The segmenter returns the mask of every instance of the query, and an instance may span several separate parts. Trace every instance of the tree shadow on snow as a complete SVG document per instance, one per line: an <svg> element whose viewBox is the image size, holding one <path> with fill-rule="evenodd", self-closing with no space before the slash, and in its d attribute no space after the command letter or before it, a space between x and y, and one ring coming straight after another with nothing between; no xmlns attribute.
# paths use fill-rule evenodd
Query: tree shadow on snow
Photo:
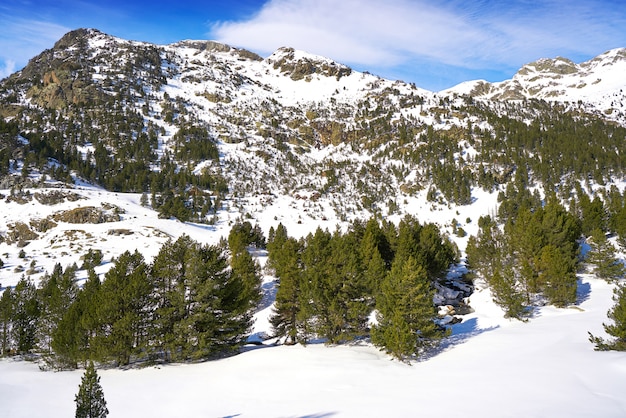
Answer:
<svg viewBox="0 0 626 418"><path fill-rule="evenodd" d="M256 310L258 312L267 308L275 301L278 288L278 284L277 279L273 281L264 283L261 288L262 296L261 300Z"/></svg>
<svg viewBox="0 0 626 418"><path fill-rule="evenodd" d="M576 305L579 305L586 301L590 298L591 292L591 286L589 282L584 282L579 278L577 281L577 296Z"/></svg>
<svg viewBox="0 0 626 418"><path fill-rule="evenodd" d="M474 337L483 333L497 329L500 326L494 326L486 328L478 328L478 323L477 318L471 318L460 323L456 324L451 327L452 332L450 336L444 338L438 346L421 354L415 361L420 362L428 360L443 352L462 344Z"/></svg>

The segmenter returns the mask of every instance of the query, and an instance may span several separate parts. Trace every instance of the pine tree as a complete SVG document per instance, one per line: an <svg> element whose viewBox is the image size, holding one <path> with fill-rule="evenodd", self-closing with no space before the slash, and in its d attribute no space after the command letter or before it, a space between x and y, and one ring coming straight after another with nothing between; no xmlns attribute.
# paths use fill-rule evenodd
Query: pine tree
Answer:
<svg viewBox="0 0 626 418"><path fill-rule="evenodd" d="M302 277L298 296L299 302L299 309L297 317L297 321L299 325L299 333L302 339L301 342L305 342L312 337L315 331L315 317L319 310L318 304L325 298L324 293L324 284L328 276L329 260L331 253L331 246L332 234L327 230L323 230L318 227L314 234L310 234L306 237L302 251L301 257L302 265Z"/></svg>
<svg viewBox="0 0 626 418"><path fill-rule="evenodd" d="M47 349L50 353L52 336L61 320L69 308L76 297L78 289L75 283L75 267L69 267L64 271L59 263L54 268L53 273L44 277L40 283L38 291L38 298L41 309L41 314L38 328L40 345L40 349Z"/></svg>
<svg viewBox="0 0 626 418"><path fill-rule="evenodd" d="M0 301L0 356L4 357L8 355L11 350L11 332L13 313L15 303L12 288L7 287L2 294Z"/></svg>
<svg viewBox="0 0 626 418"><path fill-rule="evenodd" d="M485 278L493 276L496 270L501 266L505 251L504 245L505 241L502 233L490 216L480 217L478 222L479 228L477 236L471 236L468 240L466 251L467 255L467 262L470 268L478 272Z"/></svg>
<svg viewBox="0 0 626 418"><path fill-rule="evenodd" d="M626 272L624 266L620 260L615 257L615 247L611 244L602 230L597 229L592 232L591 250L587 255L587 261L594 265L594 273L598 277L608 281L617 280L623 277Z"/></svg>
<svg viewBox="0 0 626 418"><path fill-rule="evenodd" d="M22 354L30 353L35 348L37 340L37 328L40 311L34 284L27 280L23 275L13 290L14 301L11 334L17 353Z"/></svg>
<svg viewBox="0 0 626 418"><path fill-rule="evenodd" d="M447 239L443 238L438 227L432 223L427 223L419 230L419 247L418 254L414 255L417 263L423 265L426 269L429 276L433 281L449 268L450 264L454 262L456 258L456 250L453 244Z"/></svg>
<svg viewBox="0 0 626 418"><path fill-rule="evenodd" d="M365 293L366 288L364 280L362 263L360 259L358 245L353 234L350 233L343 235L337 230L329 243L329 254L325 267L325 274L320 277L320 282L314 285L312 296L316 316L314 329L319 336L326 339L330 343L337 343L350 340L365 333L367 318L370 311Z"/></svg>
<svg viewBox="0 0 626 418"><path fill-rule="evenodd" d="M284 337L286 344L295 344L300 341L302 336L299 334L300 322L299 313L301 309L301 297L300 293L301 289L302 277L300 246L298 242L293 238L288 238L283 241L281 248L277 246L278 240L276 239L267 245L270 252L270 260L280 281L276 296L274 311L270 318L270 322L274 331L275 336L280 337Z"/></svg>
<svg viewBox="0 0 626 418"><path fill-rule="evenodd" d="M548 298L549 302L558 307L563 307L576 302L577 282L575 261L561 250L561 249L553 245L547 245L542 250L538 263L539 277L545 287L544 294Z"/></svg>
<svg viewBox="0 0 626 418"><path fill-rule="evenodd" d="M493 296L494 303L504 309L505 313L505 317L523 320L528 313L524 304L524 296L518 285L514 275L513 270L510 266L496 267L491 276L485 277L489 285Z"/></svg>
<svg viewBox="0 0 626 418"><path fill-rule="evenodd" d="M186 334L177 324L187 317L189 300L189 285L186 272L190 255L197 245L188 235L181 235L175 242L169 241L164 244L155 258L151 267L150 278L151 284L150 303L153 313L150 330L150 339L156 352L164 357L166 361L178 360L183 359L181 347L186 339Z"/></svg>
<svg viewBox="0 0 626 418"><path fill-rule="evenodd" d="M63 369L67 368L74 369L78 367L78 362L87 360L91 358L90 347L90 340L99 333L96 315L98 293L100 288L100 281L93 268L89 270L87 280L83 286L78 292L74 300L64 314L52 334L51 346L54 352L54 367Z"/></svg>
<svg viewBox="0 0 626 418"><path fill-rule="evenodd" d="M606 340L600 337L596 337L589 333L589 339L596 346L596 350L604 351L609 350L626 351L626 284L617 284L614 290L613 300L616 304L607 312L607 317L613 321L613 324L603 324L605 331L615 339L612 340Z"/></svg>
<svg viewBox="0 0 626 418"><path fill-rule="evenodd" d="M188 316L179 324L187 334L186 345L182 345L182 350L192 359L207 358L217 353L236 350L244 343L252 324L252 307L253 303L250 298L258 299L252 288L248 288L242 276L229 270L228 260L223 250L216 246L202 246L198 244L192 252L187 265L186 273L189 286L189 295Z"/></svg>
<svg viewBox="0 0 626 418"><path fill-rule="evenodd" d="M543 288L541 283L539 283L538 274L536 265L538 257L546 241L541 224L543 213L541 209L532 213L530 209L524 209L520 211L515 219L510 219L505 228L506 251L510 253L515 275L522 285L526 294L526 303L531 304L532 295L540 292Z"/></svg>
<svg viewBox="0 0 626 418"><path fill-rule="evenodd" d="M241 291L239 294L239 298L244 305L247 305L246 311L254 310L260 301L262 296L261 289L261 283L260 268L258 264L252 257L245 247L240 247L238 251L231 249L231 256L230 263L232 274L231 280L238 281L241 287Z"/></svg>
<svg viewBox="0 0 626 418"><path fill-rule="evenodd" d="M360 245L360 254L364 267L364 275L365 285L367 289L367 297L370 298L370 304L374 304L375 297L378 293L381 283L387 273L393 257L389 244L384 234L375 218L371 218L367 223L365 229ZM388 263L385 259L389 260Z"/></svg>
<svg viewBox="0 0 626 418"><path fill-rule="evenodd" d="M405 360L416 354L420 354L426 350L437 345L439 340L447 333L434 322L437 312L433 301L434 291L425 268L417 264L414 258L410 257L404 262L395 262L390 272L382 284L381 291L376 304L378 324L373 327L371 337L374 344L385 348L388 353L401 360Z"/></svg>
<svg viewBox="0 0 626 418"><path fill-rule="evenodd" d="M81 381L78 392L75 396L76 409L75 418L104 418L108 416L109 412L107 408L102 387L101 388L100 379L94 367L93 362L89 362Z"/></svg>
<svg viewBox="0 0 626 418"><path fill-rule="evenodd" d="M128 365L133 353L141 351L147 339L148 318L146 309L148 305L148 297L150 290L150 284L147 278L147 267L141 254L136 251L132 253L126 251L119 256L114 265L106 274L100 290L98 299L97 316L99 323L103 331L92 340L99 360L113 360L119 365Z"/></svg>

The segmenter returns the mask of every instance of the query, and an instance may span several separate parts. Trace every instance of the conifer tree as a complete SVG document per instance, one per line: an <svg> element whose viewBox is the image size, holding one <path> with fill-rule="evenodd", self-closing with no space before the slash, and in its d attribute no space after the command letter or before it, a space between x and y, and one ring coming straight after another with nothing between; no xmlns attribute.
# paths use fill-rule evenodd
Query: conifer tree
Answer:
<svg viewBox="0 0 626 418"><path fill-rule="evenodd" d="M52 334L51 347L54 351L54 362L53 367L60 369L73 369L77 368L81 350L86 346L86 339L82 331L80 322L82 305L79 301L82 291L82 289L77 296L77 300L72 303Z"/></svg>
<svg viewBox="0 0 626 418"><path fill-rule="evenodd" d="M533 212L529 209L524 209L519 211L517 217L509 220L505 226L505 238L507 247L507 251L510 255L514 268L515 275L522 285L526 295L526 303L531 304L532 295L541 292L542 285L539 281L537 269L537 259L546 241L541 223L544 211L540 210Z"/></svg>
<svg viewBox="0 0 626 418"><path fill-rule="evenodd" d="M301 340L301 335L299 334L300 322L299 313L301 309L301 297L300 293L302 280L300 246L298 242L293 238L288 238L283 241L279 248L277 239L268 244L268 249L270 252L270 260L273 260L272 264L280 281L276 296L274 311L270 318L270 322L274 331L275 336L280 337L285 337L285 344L295 344ZM278 228L276 237L279 237Z"/></svg>
<svg viewBox="0 0 626 418"><path fill-rule="evenodd" d="M592 232L591 246L591 250L587 255L587 262L594 264L594 273L598 277L608 281L617 280L623 277L626 272L624 266L620 260L615 257L615 247L611 244L602 230L597 229Z"/></svg>
<svg viewBox="0 0 626 418"><path fill-rule="evenodd" d="M101 384L100 379L94 367L93 362L89 362L81 381L78 392L75 396L76 409L75 418L106 418L109 413Z"/></svg>
<svg viewBox="0 0 626 418"><path fill-rule="evenodd" d="M78 287L75 283L75 267L68 267L64 272L60 264L56 264L51 275L46 275L40 283L38 291L38 298L41 309L40 321L38 326L40 347L42 349L50 351L52 337L59 323L75 299L78 291Z"/></svg>
<svg viewBox="0 0 626 418"><path fill-rule="evenodd" d="M505 252L505 245L504 236L494 221L490 216L484 216L479 218L478 224L479 228L478 234L469 238L466 250L467 258L467 262L470 268L480 273L483 277L487 278L493 276L496 269L500 268Z"/></svg>
<svg viewBox="0 0 626 418"><path fill-rule="evenodd" d="M324 289L324 284L328 277L329 263L329 259L332 251L331 246L332 234L327 230L323 230L318 227L314 234L310 234L306 237L301 254L302 270L302 278L300 283L299 296L299 308L297 319L300 328L299 332L303 342L310 338L314 333L315 329L314 325L315 317L320 311L318 304L325 300Z"/></svg>
<svg viewBox="0 0 626 418"><path fill-rule="evenodd" d="M15 345L15 350L20 354L30 353L35 348L37 340L37 328L40 311L35 285L22 276L12 292L14 301L12 313L12 318L11 337Z"/></svg>
<svg viewBox="0 0 626 418"><path fill-rule="evenodd" d="M189 286L189 296L188 315L179 324L187 334L185 344L180 348L192 359L207 358L219 352L235 350L244 342L252 323L251 313L253 304L249 297L258 300L253 290L247 289L247 285L240 274L234 274L229 270L228 260L222 249L216 246L201 246L197 244L188 260L186 271L187 279Z"/></svg>
<svg viewBox="0 0 626 418"><path fill-rule="evenodd" d="M188 235L181 235L174 243L170 240L163 245L155 258L151 267L150 277L151 285L150 304L152 312L152 317L150 329L150 339L156 352L164 356L166 361L182 359L182 353L181 346L186 339L185 331L176 325L186 317L189 300L189 285L186 271L191 253L197 245Z"/></svg>
<svg viewBox="0 0 626 418"><path fill-rule="evenodd" d="M419 235L419 251L416 257L417 264L421 264L425 267L432 281L437 278L449 268L450 264L454 262L456 258L456 249L452 243L447 239L443 238L438 227L432 223L427 223L421 229Z"/></svg>
<svg viewBox="0 0 626 418"><path fill-rule="evenodd" d="M626 284L622 283L616 286L614 290L613 300L616 304L607 312L607 317L614 322L611 324L603 324L605 331L614 339L608 340L593 335L589 332L589 339L596 346L596 350L604 351L609 350L626 351Z"/></svg>
<svg viewBox="0 0 626 418"><path fill-rule="evenodd" d="M496 267L491 276L486 277L492 293L494 302L505 310L505 317L523 320L529 313L524 304L525 299L522 291L518 287L513 270L510 265L504 266Z"/></svg>
<svg viewBox="0 0 626 418"><path fill-rule="evenodd" d="M544 294L552 304L558 307L564 307L575 302L576 298L577 284L575 262L559 248L553 245L548 245L543 248L538 262L539 276L542 283L544 283Z"/></svg>
<svg viewBox="0 0 626 418"><path fill-rule="evenodd" d="M96 315L98 293L100 288L100 281L93 268L89 270L87 280L83 286L78 292L74 300L64 314L52 334L51 346L54 351L54 357L55 367L73 369L78 367L78 362L87 360L91 358L90 347L91 340L100 332Z"/></svg>
<svg viewBox="0 0 626 418"><path fill-rule="evenodd" d="M232 273L231 280L239 283L241 290L238 297L244 305L247 305L246 311L254 310L260 301L262 296L261 289L261 283L260 268L258 264L252 257L244 245L239 247L230 248L231 254L230 264Z"/></svg>
<svg viewBox="0 0 626 418"><path fill-rule="evenodd" d="M142 255L137 250L133 253L126 251L119 256L114 265L106 274L100 290L98 300L97 317L103 332L99 333L92 341L99 360L112 360L121 366L129 364L131 355L136 352L140 351L147 338L148 319L146 310L150 286L147 276L147 266Z"/></svg>
<svg viewBox="0 0 626 418"><path fill-rule="evenodd" d="M434 290L428 276L426 269L418 264L413 257L409 257L405 262L395 262L390 272L382 283L381 291L376 303L378 324L373 327L371 337L374 344L385 348L388 353L401 360L405 360L430 348L436 346L446 332L434 322L437 312L433 302Z"/></svg>
<svg viewBox="0 0 626 418"><path fill-rule="evenodd" d="M4 357L8 355L11 349L11 332L14 304L14 297L11 287L6 287L0 298L0 356Z"/></svg>
<svg viewBox="0 0 626 418"><path fill-rule="evenodd" d="M330 244L330 251L326 267L326 274L321 277L321 282L315 286L313 297L316 315L315 326L316 333L321 337L327 339L330 344L350 340L357 336L364 334L368 315L370 311L365 297L365 287L362 264L357 243L353 235L349 233L344 235L337 231L333 235Z"/></svg>
<svg viewBox="0 0 626 418"><path fill-rule="evenodd" d="M367 289L367 297L370 298L370 303L374 304L374 299L387 272L393 258L390 246L378 222L375 218L371 218L367 223L365 229L360 245L360 254L364 268L364 275L365 285Z"/></svg>

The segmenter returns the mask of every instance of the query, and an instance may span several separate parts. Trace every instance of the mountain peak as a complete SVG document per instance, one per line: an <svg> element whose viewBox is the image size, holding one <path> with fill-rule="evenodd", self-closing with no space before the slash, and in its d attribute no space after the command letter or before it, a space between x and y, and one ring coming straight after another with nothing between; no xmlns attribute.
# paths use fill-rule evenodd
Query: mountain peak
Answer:
<svg viewBox="0 0 626 418"><path fill-rule="evenodd" d="M273 65L274 68L287 75L294 80L308 79L312 74L318 74L329 77L336 77L339 79L344 76L349 76L352 72L351 68L327 58L297 50L289 47L281 47L267 58L267 62Z"/></svg>
<svg viewBox="0 0 626 418"><path fill-rule="evenodd" d="M516 75L527 75L531 73L540 73L546 75L557 75L572 74L579 71L579 67L572 61L566 58L558 57L553 59L543 58L525 65L520 69Z"/></svg>
<svg viewBox="0 0 626 418"><path fill-rule="evenodd" d="M98 35L102 36L105 34L96 29L88 28L80 28L68 32L59 39L54 45L53 49L65 49L73 46L77 43L84 40Z"/></svg>
<svg viewBox="0 0 626 418"><path fill-rule="evenodd" d="M244 49L236 48L226 44L211 40L184 40L169 45L176 48L179 47L184 47L194 49L198 51L198 53L202 52L217 53L229 53L237 55L242 58L254 61L263 61L262 57L255 53Z"/></svg>
<svg viewBox="0 0 626 418"><path fill-rule="evenodd" d="M480 80L465 82L442 92L444 94L462 94L481 99L501 101L535 99L575 103L582 101L593 105L605 115L616 120L623 120L626 109L623 74L626 73L626 47L610 50L590 60L578 64L569 59L561 57L540 59L524 65L511 79L493 83Z"/></svg>

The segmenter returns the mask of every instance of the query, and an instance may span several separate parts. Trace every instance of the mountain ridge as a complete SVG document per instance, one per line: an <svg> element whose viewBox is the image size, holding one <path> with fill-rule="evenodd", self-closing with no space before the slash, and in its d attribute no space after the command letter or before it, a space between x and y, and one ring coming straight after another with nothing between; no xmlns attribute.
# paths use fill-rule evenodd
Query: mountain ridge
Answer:
<svg viewBox="0 0 626 418"><path fill-rule="evenodd" d="M623 177L624 133L626 122L622 108L605 100L570 102L549 99L492 100L486 94L471 96L460 92L433 93L406 83L356 71L325 58L284 47L267 58L211 41L186 40L163 46L117 38L96 30L82 29L65 34L52 49L42 52L23 69L0 82L0 112L6 124L0 138L0 175L4 189L16 190L63 184L91 184L110 192L145 194L148 205L163 218L224 227L239 217L267 225L284 221L292 225L323 225L327 227L376 216L398 221L404 214L420 212L422 220L434 220L451 235L475 231L475 222L461 222L463 207L479 203L485 214L496 211L499 193L510 197L510 188L516 181L541 194L557 189L564 199L571 199L578 178L589 191L593 182L609 186ZM623 63L618 52L593 61L589 66L608 70ZM573 64L562 59L558 64L570 68ZM616 156L606 154L605 149L616 149ZM11 232L5 226L0 235Z"/></svg>
<svg viewBox="0 0 626 418"><path fill-rule="evenodd" d="M541 99L562 102L575 102L582 100L603 108L602 111L609 116L614 111L623 113L625 108L624 84L619 75L626 71L626 48L616 48L605 52L591 59L578 64L566 58L561 57L553 58L543 58L524 65L514 75L511 79L492 83L482 80L466 81L443 92L447 94L467 94L475 98L493 100L516 100Z"/></svg>

